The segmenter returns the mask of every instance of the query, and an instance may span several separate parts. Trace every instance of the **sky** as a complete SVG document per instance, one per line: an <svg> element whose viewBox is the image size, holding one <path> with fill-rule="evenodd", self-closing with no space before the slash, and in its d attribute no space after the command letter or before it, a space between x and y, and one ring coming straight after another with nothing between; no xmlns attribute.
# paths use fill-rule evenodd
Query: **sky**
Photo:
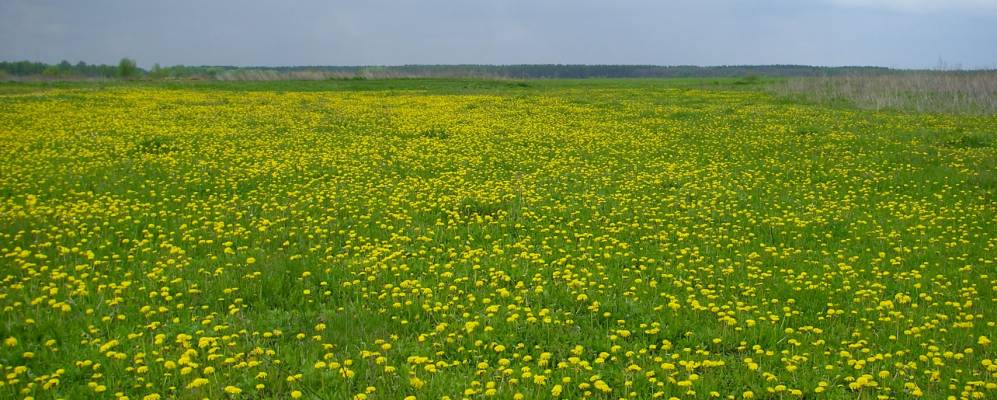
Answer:
<svg viewBox="0 0 997 400"><path fill-rule="evenodd" d="M997 0L414 0L197 0L0 0L0 60L29 60L53 63L63 60L113 64L123 57L134 58L143 68L158 64L264 66L317 65L493 64L595 64L738 65L753 64L868 65L902 68L932 68L943 64L965 68L997 68Z"/></svg>

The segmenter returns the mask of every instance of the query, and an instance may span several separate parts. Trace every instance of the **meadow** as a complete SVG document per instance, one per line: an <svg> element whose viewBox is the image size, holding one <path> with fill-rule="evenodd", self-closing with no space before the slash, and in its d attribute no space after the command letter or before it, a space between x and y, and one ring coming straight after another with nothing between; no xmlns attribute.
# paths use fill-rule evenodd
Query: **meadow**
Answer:
<svg viewBox="0 0 997 400"><path fill-rule="evenodd" d="M741 80L507 80L402 80L290 82L140 82L12 83L0 85L0 393L2 399L658 399L981 399L997 397L997 267L997 230L994 195L997 184L997 116L872 110L788 101Z"/></svg>

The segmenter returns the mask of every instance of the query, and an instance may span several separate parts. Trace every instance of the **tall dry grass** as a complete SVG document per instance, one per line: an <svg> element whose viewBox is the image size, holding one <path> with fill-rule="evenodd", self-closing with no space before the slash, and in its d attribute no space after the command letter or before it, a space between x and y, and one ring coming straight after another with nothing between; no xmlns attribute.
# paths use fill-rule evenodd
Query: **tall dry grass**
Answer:
<svg viewBox="0 0 997 400"><path fill-rule="evenodd" d="M284 71L264 69L236 69L234 70L228 70L217 73L213 78L217 80L226 81L266 81L289 80L313 80L342 79L355 77L356 75L351 73L316 70L300 70Z"/></svg>
<svg viewBox="0 0 997 400"><path fill-rule="evenodd" d="M247 68L222 71L212 76L211 79L226 81L265 81L298 80L356 79L384 79L407 78L471 78L494 79L510 79L505 76L477 71L469 73L461 70L440 70L428 69L420 71L397 71L389 69L362 69L358 71L330 71L318 69L284 70L262 69L251 69Z"/></svg>
<svg viewBox="0 0 997 400"><path fill-rule="evenodd" d="M997 71L921 71L879 75L857 75L799 78L792 78L769 87L777 95L824 104L850 104L864 109L967 114L997 115Z"/></svg>

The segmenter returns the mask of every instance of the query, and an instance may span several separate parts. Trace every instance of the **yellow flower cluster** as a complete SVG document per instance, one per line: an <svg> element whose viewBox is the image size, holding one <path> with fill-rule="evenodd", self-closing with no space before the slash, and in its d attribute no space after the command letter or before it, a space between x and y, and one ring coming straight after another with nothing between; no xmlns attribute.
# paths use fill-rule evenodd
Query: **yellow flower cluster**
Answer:
<svg viewBox="0 0 997 400"><path fill-rule="evenodd" d="M0 399L344 398L367 399L707 398L973 399L997 397L997 356L992 342L997 318L997 233L994 202L997 118L887 114L787 104L760 93L670 87L656 80L582 86L566 83L438 87L359 91L253 91L251 86L52 88L0 91L0 365Z"/></svg>

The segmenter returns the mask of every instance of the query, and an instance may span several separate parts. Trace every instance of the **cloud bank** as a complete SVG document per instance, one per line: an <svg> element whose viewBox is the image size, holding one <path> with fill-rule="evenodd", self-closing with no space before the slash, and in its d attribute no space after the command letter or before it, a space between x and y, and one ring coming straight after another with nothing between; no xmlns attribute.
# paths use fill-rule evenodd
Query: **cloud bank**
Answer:
<svg viewBox="0 0 997 400"><path fill-rule="evenodd" d="M113 63L125 56L136 58L143 67L156 62L166 65L370 65L475 63L488 64L553 63L695 65L750 64L873 65L892 67L932 67L940 59L967 67L997 67L997 0L928 1L924 0L772 0L744 1L726 0L678 1L623 0L611 2L588 0L519 0L491 1L440 0L290 1L256 0L171 1L167 2L109 0L0 0L0 59Z"/></svg>

